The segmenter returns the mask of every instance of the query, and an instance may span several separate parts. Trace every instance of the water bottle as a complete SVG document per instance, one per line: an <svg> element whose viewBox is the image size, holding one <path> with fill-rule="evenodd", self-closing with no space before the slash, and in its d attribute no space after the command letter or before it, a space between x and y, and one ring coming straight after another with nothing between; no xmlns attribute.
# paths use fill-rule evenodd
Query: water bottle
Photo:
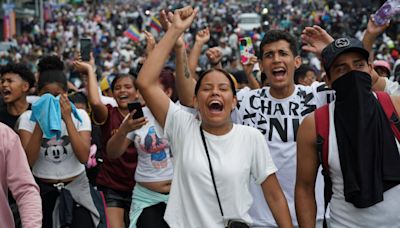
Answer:
<svg viewBox="0 0 400 228"><path fill-rule="evenodd" d="M385 24L388 23L392 16L399 11L400 5L400 0L387 0L376 12L374 16L374 21L376 25L380 26Z"/></svg>

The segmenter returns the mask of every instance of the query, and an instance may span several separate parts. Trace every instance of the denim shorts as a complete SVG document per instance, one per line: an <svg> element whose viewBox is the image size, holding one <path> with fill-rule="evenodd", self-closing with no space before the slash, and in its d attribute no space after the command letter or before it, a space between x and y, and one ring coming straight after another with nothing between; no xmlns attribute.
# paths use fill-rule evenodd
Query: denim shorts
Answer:
<svg viewBox="0 0 400 228"><path fill-rule="evenodd" d="M105 199L107 207L114 207L123 208L129 211L130 209L132 198L132 192L127 192L115 190L104 186L98 186L98 189L103 192Z"/></svg>

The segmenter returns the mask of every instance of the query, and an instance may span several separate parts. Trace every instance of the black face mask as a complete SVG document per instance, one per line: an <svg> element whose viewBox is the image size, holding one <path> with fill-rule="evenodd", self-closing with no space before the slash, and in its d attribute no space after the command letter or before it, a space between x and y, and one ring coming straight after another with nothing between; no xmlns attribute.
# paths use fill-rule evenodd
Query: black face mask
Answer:
<svg viewBox="0 0 400 228"><path fill-rule="evenodd" d="M358 71L351 71L336 80L332 83L332 89L336 91L336 101L342 101L349 98L354 95L357 94L361 95L362 94L372 94L371 91L371 86L372 80L370 75L364 72Z"/></svg>
<svg viewBox="0 0 400 228"><path fill-rule="evenodd" d="M336 97L334 113L334 121L337 139L339 157L344 183L344 193L346 201L354 204L356 207L363 208L371 206L383 200L383 192L399 183L400 179L400 158L398 150L390 124L382 108L371 90L371 78L369 74L359 71L351 71L333 82L332 86L336 93Z"/></svg>

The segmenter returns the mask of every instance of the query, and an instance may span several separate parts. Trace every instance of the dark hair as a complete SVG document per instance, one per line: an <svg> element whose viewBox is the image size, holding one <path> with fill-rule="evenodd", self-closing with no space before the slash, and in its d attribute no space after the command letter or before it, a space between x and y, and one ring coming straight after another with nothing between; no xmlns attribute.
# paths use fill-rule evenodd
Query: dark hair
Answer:
<svg viewBox="0 0 400 228"><path fill-rule="evenodd" d="M80 103L84 104L88 106L88 99L86 95L82 92L75 92L77 93L73 93L69 95L68 96L69 99L72 103L77 104L75 103Z"/></svg>
<svg viewBox="0 0 400 228"><path fill-rule="evenodd" d="M136 89L135 82L135 77L129 74L116 74L116 75L111 84L111 91L114 91L115 86L117 82L118 81L123 78L129 77L130 79L131 77L132 83L135 87Z"/></svg>
<svg viewBox="0 0 400 228"><path fill-rule="evenodd" d="M236 80L239 84L244 83L248 83L248 80L246 75L244 71L243 70L239 70L239 71L232 72L232 73L234 76Z"/></svg>
<svg viewBox="0 0 400 228"><path fill-rule="evenodd" d="M39 91L46 85L52 83L58 83L66 92L68 89L67 84L67 80L66 76L63 71L64 69L64 64L58 56L45 56L39 61L38 66L39 77L38 82L38 91Z"/></svg>
<svg viewBox="0 0 400 228"><path fill-rule="evenodd" d="M212 68L208 70L207 70L200 75L197 82L196 81L195 90L195 95L197 96L201 83L204 77L208 74L215 71L221 73L227 77L230 83L231 89L234 96L236 96L236 91L234 82L231 75L227 72L226 71L221 69Z"/></svg>
<svg viewBox="0 0 400 228"><path fill-rule="evenodd" d="M168 68L164 68L161 72L159 78L160 82L166 90L167 89L171 88L172 89L172 93L171 100L175 102L177 100L177 96L175 86L175 78L172 71Z"/></svg>
<svg viewBox="0 0 400 228"><path fill-rule="evenodd" d="M299 68L295 70L294 78L295 84L299 84L299 79L301 79L305 78L307 72L312 71L315 73L314 69L308 65L302 64Z"/></svg>
<svg viewBox="0 0 400 228"><path fill-rule="evenodd" d="M267 75L263 72L262 71L260 76L261 78L261 82L263 85L268 78Z"/></svg>
<svg viewBox="0 0 400 228"><path fill-rule="evenodd" d="M268 44L282 40L284 40L288 42L290 46L291 51L294 56L298 56L298 49L297 40L289 33L285 31L281 30L270 30L265 33L265 34L262 41L261 42L259 48L259 59L262 59L263 51L263 47Z"/></svg>
<svg viewBox="0 0 400 228"><path fill-rule="evenodd" d="M34 75L30 69L24 64L20 63L9 63L1 68L0 71L0 75L2 76L8 73L12 73L17 74L25 81L29 83L29 88L32 88L35 84L35 80L36 82Z"/></svg>
<svg viewBox="0 0 400 228"><path fill-rule="evenodd" d="M38 66L38 72L41 73L50 70L58 70L63 71L64 69L64 64L61 59L57 56L45 56L39 61Z"/></svg>

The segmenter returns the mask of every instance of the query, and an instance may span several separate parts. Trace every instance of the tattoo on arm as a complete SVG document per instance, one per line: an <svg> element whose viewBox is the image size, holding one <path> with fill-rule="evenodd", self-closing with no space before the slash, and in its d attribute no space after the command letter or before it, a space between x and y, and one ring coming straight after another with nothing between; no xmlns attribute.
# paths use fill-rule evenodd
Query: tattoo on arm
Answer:
<svg viewBox="0 0 400 228"><path fill-rule="evenodd" d="M188 78L186 79L190 78L190 72L188 67L188 63L186 50L185 50L183 56L184 70L184 74L185 78Z"/></svg>

